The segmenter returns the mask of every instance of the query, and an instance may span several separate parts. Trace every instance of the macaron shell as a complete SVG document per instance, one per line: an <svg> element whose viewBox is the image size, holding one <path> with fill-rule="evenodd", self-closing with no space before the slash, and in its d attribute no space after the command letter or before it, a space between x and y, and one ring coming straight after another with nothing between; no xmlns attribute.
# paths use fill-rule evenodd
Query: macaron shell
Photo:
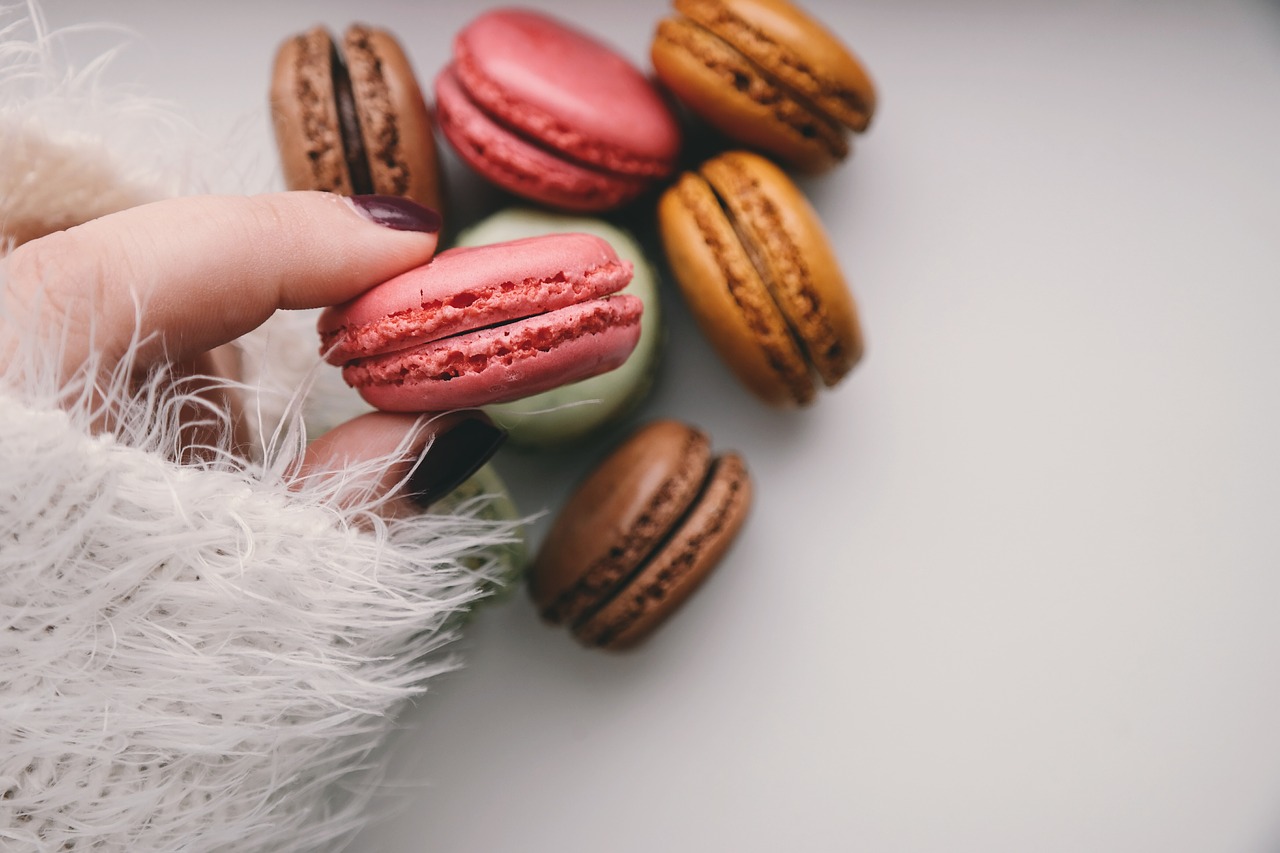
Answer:
<svg viewBox="0 0 1280 853"><path fill-rule="evenodd" d="M323 311L317 325L329 362L339 364L355 358L408 347L420 342L556 308L621 289L631 279L632 265L620 260L609 243L592 234L572 233L532 238L485 246L450 249L437 255L430 263L397 276L347 303Z"/></svg>
<svg viewBox="0 0 1280 853"><path fill-rule="evenodd" d="M602 375L508 403L486 407L486 413L509 432L508 444L534 448L564 446L623 416L642 400L652 386L662 344L662 316L657 277L638 242L628 233L598 218L562 214L522 207L504 209L459 234L458 245L481 245L530 236L569 232L591 233L606 240L622 259L632 263L634 270L631 282L619 292L639 297L645 305L640 340L626 362L619 368Z"/></svg>
<svg viewBox="0 0 1280 853"><path fill-rule="evenodd" d="M729 213L740 237L766 271L765 282L794 333L800 337L809 360L827 387L835 384L853 368L864 352L856 306L818 216L799 189L777 166L760 156L745 152L730 152L706 162L700 169Z"/></svg>
<svg viewBox="0 0 1280 853"><path fill-rule="evenodd" d="M639 70L610 46L554 18L528 10L500 9L479 16L454 38L456 73L469 98L500 123L579 163L619 174L660 178L672 173L680 144L679 126L659 94Z"/></svg>
<svg viewBox="0 0 1280 853"><path fill-rule="evenodd" d="M685 19L669 18L660 22L650 51L656 74L677 97L706 121L740 143L771 153L797 168L817 172L831 167L849 155L848 131L770 79L761 69L724 41Z"/></svg>
<svg viewBox="0 0 1280 853"><path fill-rule="evenodd" d="M312 189L351 195L352 187L344 152L332 80L332 40L323 26L315 28L286 40L277 51L274 63L269 102L286 185L290 189Z"/></svg>
<svg viewBox="0 0 1280 853"><path fill-rule="evenodd" d="M344 378L371 405L385 412L419 412L478 407L537 393L610 370L622 364L638 341L642 304L632 296L617 296L567 307L496 327L490 327L407 349L352 362L343 369Z"/></svg>
<svg viewBox="0 0 1280 853"><path fill-rule="evenodd" d="M452 67L446 67L437 77L435 83L437 116L442 132L466 164L491 182L517 195L564 210L591 212L610 210L631 201L648 187L649 179L609 173L576 164L541 149L496 123L470 101L458 83Z"/></svg>
<svg viewBox="0 0 1280 853"><path fill-rule="evenodd" d="M864 67L846 46L821 23L787 0L674 0L675 9L730 44L780 82L838 121L856 131L865 131L875 110L876 98L875 86Z"/></svg>
<svg viewBox="0 0 1280 853"><path fill-rule="evenodd" d="M705 179L687 172L660 199L658 211L659 227L668 260L686 301L700 328L736 375L761 399L774 406L805 405L813 400L816 390L804 353L799 349L786 321Z"/></svg>
<svg viewBox="0 0 1280 853"><path fill-rule="evenodd" d="M531 597L544 619L555 623L576 621L608 600L671 530L692 505L712 464L710 442L706 435L679 422L663 420L648 425L622 444L579 485L562 509L540 549L529 576Z"/></svg>
<svg viewBox="0 0 1280 853"><path fill-rule="evenodd" d="M521 515L506 485L492 464L486 464L446 496L432 506L430 511L435 514L455 515L482 521L519 522ZM477 602L482 606L503 600L515 587L524 571L529 558L522 525L509 539L463 556L460 562L473 571L484 572L486 597Z"/></svg>
<svg viewBox="0 0 1280 853"><path fill-rule="evenodd" d="M376 193L406 196L430 208L441 211L440 176L431 119L413 70L398 41L384 30L356 25L346 31L343 46L370 171Z"/></svg>
<svg viewBox="0 0 1280 853"><path fill-rule="evenodd" d="M735 454L726 454L714 463L710 479L695 505L674 534L614 598L574 628L575 637L585 645L617 650L631 648L647 637L679 608L720 563L746 520L752 496L752 485L743 460Z"/></svg>

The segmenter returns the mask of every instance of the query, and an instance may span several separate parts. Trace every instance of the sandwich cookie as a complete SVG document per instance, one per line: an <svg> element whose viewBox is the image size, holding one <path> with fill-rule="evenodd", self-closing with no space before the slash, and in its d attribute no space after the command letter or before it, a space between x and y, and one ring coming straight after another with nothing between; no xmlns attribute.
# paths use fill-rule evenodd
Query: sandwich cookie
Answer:
<svg viewBox="0 0 1280 853"><path fill-rule="evenodd" d="M679 126L661 96L643 74L612 48L553 18L527 10L505 9L484 13L456 35L453 60L435 81L437 116L446 139L472 169L493 183L515 194L550 206L581 212L610 210L628 202L673 172L680 145Z"/></svg>
<svg viewBox="0 0 1280 853"><path fill-rule="evenodd" d="M658 78L695 113L738 143L773 155L793 167L816 172L831 167L848 156L850 131L863 132L869 124L876 106L875 86L859 61L829 30L787 0L674 0L676 15L660 22L651 47L651 58Z"/></svg>
<svg viewBox="0 0 1280 853"><path fill-rule="evenodd" d="M341 51L325 29L319 26L285 41L276 53L270 93L270 106L286 184L290 190L320 190L346 195L380 194L406 196L429 208L441 210L440 178L430 116L412 69L398 42L386 31L363 25L352 25L343 36Z"/></svg>
<svg viewBox="0 0 1280 853"><path fill-rule="evenodd" d="M620 292L638 297L644 306L640 337L634 350L622 366L605 374L508 403L486 407L486 413L509 432L510 443L537 449L563 446L580 439L631 411L645 396L653 384L662 336L657 277L636 240L628 233L600 219L524 208L506 208L464 231L458 237L459 246L480 245L533 236L571 232L591 233L606 240L622 259L633 264L633 280Z"/></svg>
<svg viewBox="0 0 1280 853"><path fill-rule="evenodd" d="M503 600L521 579L528 559L520 513L504 482L492 464L485 464L431 507L431 512L475 520L477 528L491 528L494 522L511 527L510 537L496 544L491 544L479 551L472 550L460 559L464 566L485 577L484 590L487 596L478 602L483 605Z"/></svg>
<svg viewBox="0 0 1280 853"><path fill-rule="evenodd" d="M665 419L647 425L625 442L583 481L564 506L541 547L529 574L530 594L545 621L566 625L582 645L617 650L632 647L647 637L685 601L723 558L747 517L753 488L743 459L732 452L713 458L709 438L696 428Z"/></svg>
<svg viewBox="0 0 1280 853"><path fill-rule="evenodd" d="M612 370L624 362L639 340L643 305L636 296L615 293L631 281L632 269L604 240L588 234L559 234L479 247L457 248L441 253L428 264L402 274L344 304L324 310L317 324L325 359L343 367L343 377L373 407L387 411L418 412L478 407L513 400Z"/></svg>
<svg viewBox="0 0 1280 853"><path fill-rule="evenodd" d="M812 404L819 383L830 387L842 380L862 357L864 347L856 306L818 216L795 184L774 163L748 152L728 152L705 163L697 173L686 173L659 199L658 218L663 243L672 271L697 323L731 369L760 398L774 407Z"/></svg>

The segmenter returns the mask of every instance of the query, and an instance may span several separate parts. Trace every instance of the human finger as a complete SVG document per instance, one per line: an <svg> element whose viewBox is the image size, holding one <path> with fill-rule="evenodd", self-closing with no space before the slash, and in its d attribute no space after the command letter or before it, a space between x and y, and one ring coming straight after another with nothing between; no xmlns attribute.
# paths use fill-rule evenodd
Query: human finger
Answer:
<svg viewBox="0 0 1280 853"><path fill-rule="evenodd" d="M363 502L381 506L385 516L424 509L450 493L489 460L505 440L507 433L477 409L421 416L375 412L359 416L332 429L309 444L294 481L298 486L339 477L344 493ZM391 465L369 468L371 462L395 459Z"/></svg>
<svg viewBox="0 0 1280 853"><path fill-rule="evenodd" d="M387 279L428 261L436 249L440 215L407 199L387 196L342 197L326 193L294 192L247 197L194 197L166 200L115 213L19 246L7 257L6 319L15 329L34 326L58 337L63 370L74 371L94 352L110 367L128 352L140 369L164 359L182 361L235 339L261 324L274 310L325 306L340 303Z"/></svg>

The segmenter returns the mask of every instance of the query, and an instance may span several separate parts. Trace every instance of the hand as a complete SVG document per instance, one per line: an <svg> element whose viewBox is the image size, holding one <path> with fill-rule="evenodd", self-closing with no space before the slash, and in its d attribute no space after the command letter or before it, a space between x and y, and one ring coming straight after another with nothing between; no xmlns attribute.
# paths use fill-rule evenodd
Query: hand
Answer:
<svg viewBox="0 0 1280 853"><path fill-rule="evenodd" d="M137 378L159 370L185 394L183 446L195 454L214 445L247 451L237 397L223 380L238 380L235 352L224 347L264 322L276 309L301 309L339 304L396 275L429 261L438 245L439 215L404 199L377 196L352 199L321 193L286 193L265 196L182 198L137 207L26 243L8 255L4 313L0 313L0 360L15 359L21 332L54 355L54 367L64 382L84 380L101 385L112 377ZM477 411L432 419L380 413L366 415L340 426L312 444L293 475L299 479L342 470L402 449L409 465L431 443L435 448L417 467L408 489L424 504L441 496L485 462L505 435ZM403 481L407 468L385 472L383 488Z"/></svg>
<svg viewBox="0 0 1280 853"><path fill-rule="evenodd" d="M358 824L369 785L332 810L331 781L352 774L352 756L373 756L401 704L452 663L440 653L498 571L482 550L511 539L513 523L413 509L446 493L488 457L504 434L477 412L421 417L372 413L340 425L305 448L288 442L278 461L251 462L235 444L235 362L223 348L278 310L336 304L433 257L439 216L402 200L297 193L253 198L189 198L139 207L29 242L0 262L0 598L0 839L28 849L69 845L123 849L206 849L228 843L265 850L321 844Z"/></svg>

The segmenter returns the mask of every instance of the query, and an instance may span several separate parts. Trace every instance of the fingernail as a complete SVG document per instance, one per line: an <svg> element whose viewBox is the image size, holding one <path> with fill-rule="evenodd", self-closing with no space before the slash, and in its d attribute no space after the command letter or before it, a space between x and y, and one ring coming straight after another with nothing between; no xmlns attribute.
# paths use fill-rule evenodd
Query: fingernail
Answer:
<svg viewBox="0 0 1280 853"><path fill-rule="evenodd" d="M488 417L477 409L461 413L438 432L409 479L407 492L417 504L425 508L452 492L489 460L506 439L507 432L493 423Z"/></svg>
<svg viewBox="0 0 1280 853"><path fill-rule="evenodd" d="M430 233L438 233L442 226L442 217L438 212L404 197L380 194L351 196L348 200L359 215L375 223L394 230Z"/></svg>

